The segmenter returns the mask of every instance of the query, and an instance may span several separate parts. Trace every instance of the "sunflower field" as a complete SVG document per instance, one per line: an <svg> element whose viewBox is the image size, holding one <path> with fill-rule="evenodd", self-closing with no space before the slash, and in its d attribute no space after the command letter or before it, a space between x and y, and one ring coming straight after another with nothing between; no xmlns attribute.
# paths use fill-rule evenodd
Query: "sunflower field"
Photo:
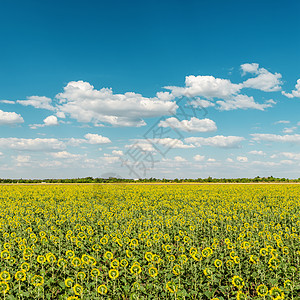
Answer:
<svg viewBox="0 0 300 300"><path fill-rule="evenodd" d="M162 185L122 184L42 185L0 185L0 295L1 299L169 299L207 299L211 300L240 299L262 299L267 300L300 299L300 185L292 184L208 185L176 184Z"/></svg>

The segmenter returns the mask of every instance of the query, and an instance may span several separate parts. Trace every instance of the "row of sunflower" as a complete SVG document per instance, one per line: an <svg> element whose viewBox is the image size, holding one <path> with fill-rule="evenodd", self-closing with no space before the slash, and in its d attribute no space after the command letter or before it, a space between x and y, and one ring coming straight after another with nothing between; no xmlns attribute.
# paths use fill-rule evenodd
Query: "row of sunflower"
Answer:
<svg viewBox="0 0 300 300"><path fill-rule="evenodd" d="M300 226L299 185L44 185L0 186L0 293L3 299L212 299L300 299L300 277L299 273L300 255Z"/></svg>

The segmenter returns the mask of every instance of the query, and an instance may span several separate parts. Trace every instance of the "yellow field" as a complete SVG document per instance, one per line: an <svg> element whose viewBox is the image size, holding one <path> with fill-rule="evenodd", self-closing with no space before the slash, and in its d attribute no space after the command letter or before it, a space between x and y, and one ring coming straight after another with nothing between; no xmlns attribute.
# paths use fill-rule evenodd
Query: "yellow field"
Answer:
<svg viewBox="0 0 300 300"><path fill-rule="evenodd" d="M300 185L259 185L48 185L0 186L0 237L1 257L0 294L3 299L232 299L300 299L300 231Z"/></svg>

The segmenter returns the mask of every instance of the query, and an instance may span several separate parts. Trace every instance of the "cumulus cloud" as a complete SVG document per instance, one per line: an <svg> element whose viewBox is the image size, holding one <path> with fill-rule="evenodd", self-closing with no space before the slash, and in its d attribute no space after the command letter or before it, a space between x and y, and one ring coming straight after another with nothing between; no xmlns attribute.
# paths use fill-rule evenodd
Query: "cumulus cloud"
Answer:
<svg viewBox="0 0 300 300"><path fill-rule="evenodd" d="M294 89L291 93L287 93L284 91L282 91L282 94L287 97L290 98L299 97L300 99L300 79L298 79L296 84L295 87L295 91Z"/></svg>
<svg viewBox="0 0 300 300"><path fill-rule="evenodd" d="M283 129L283 133L292 133L298 128L294 126L295 127L287 127Z"/></svg>
<svg viewBox="0 0 300 300"><path fill-rule="evenodd" d="M61 151L59 152L53 153L51 154L54 158L59 159L78 159L82 157L82 155L78 154L73 154L66 151Z"/></svg>
<svg viewBox="0 0 300 300"><path fill-rule="evenodd" d="M242 63L241 68L243 72L242 74L243 76L247 74L248 73L258 74L259 64L255 63L245 63L247 64L243 64Z"/></svg>
<svg viewBox="0 0 300 300"><path fill-rule="evenodd" d="M224 101L217 101L216 103L220 106L218 110L224 110L229 111L227 110L244 109L254 109L263 110L268 107L272 107L271 103L260 104L260 103L255 102L254 98L246 95L238 94L240 95L235 96L231 99Z"/></svg>
<svg viewBox="0 0 300 300"><path fill-rule="evenodd" d="M160 127L169 127L178 129L183 131L204 132L209 132L217 130L217 126L216 126L215 122L207 118L203 119L199 119L195 117L193 117L189 120L183 120L181 121L174 117L172 117L162 121L157 125Z"/></svg>
<svg viewBox="0 0 300 300"><path fill-rule="evenodd" d="M208 157L207 162L216 162L216 159L212 158L209 158Z"/></svg>
<svg viewBox="0 0 300 300"><path fill-rule="evenodd" d="M50 110L55 110L55 108L51 105L52 101L52 99L44 96L30 96L26 98L28 100L17 100L17 104L18 103L24 106L32 106L36 108Z"/></svg>
<svg viewBox="0 0 300 300"><path fill-rule="evenodd" d="M87 123L91 122L95 124L106 123L116 126L133 126L138 127L146 125L144 118L155 117L175 113L177 106L174 102L170 101L174 97L167 93L158 93L156 98L146 98L139 94L132 92L128 92L124 94L114 94L112 89L104 88L97 90L92 85L87 82L81 81L71 81L64 88L64 92L57 95L56 97L61 103L56 107L59 111L69 115L78 121Z"/></svg>
<svg viewBox="0 0 300 300"><path fill-rule="evenodd" d="M217 136L205 138L203 137L193 137L185 138L185 142L190 143L198 147L205 146L209 146L221 148L237 148L241 145L240 144L245 138L237 136L227 136L217 135Z"/></svg>
<svg viewBox="0 0 300 300"><path fill-rule="evenodd" d="M186 76L185 81L185 87L170 86L166 86L163 88L170 90L175 97L184 96L191 97L198 96L202 96L206 98L226 98L239 92L242 87L242 84L233 84L230 80L226 79L216 78L212 76L199 76L189 75L191 76Z"/></svg>
<svg viewBox="0 0 300 300"><path fill-rule="evenodd" d="M260 150L259 151L257 150L252 150L254 151L250 151L247 153L254 155L258 155L262 156L265 155L265 152L264 152Z"/></svg>
<svg viewBox="0 0 300 300"><path fill-rule="evenodd" d="M20 138L0 138L0 147L22 151L50 151L61 150L65 149L65 144L57 139L53 138L47 139L48 138L43 139L39 138L32 139Z"/></svg>
<svg viewBox="0 0 300 300"><path fill-rule="evenodd" d="M212 102L207 100L199 99L199 98L192 101L190 101L190 104L194 106L195 107L206 108L215 106L215 103Z"/></svg>
<svg viewBox="0 0 300 300"><path fill-rule="evenodd" d="M31 157L26 155L19 155L17 156L16 157L14 156L12 157L19 163L25 163L29 162Z"/></svg>
<svg viewBox="0 0 300 300"><path fill-rule="evenodd" d="M41 124L36 124L30 125L30 128L33 129L37 129L39 127L51 126L55 126L59 124L58 121L57 117L53 115L47 117L42 121L45 123Z"/></svg>
<svg viewBox="0 0 300 300"><path fill-rule="evenodd" d="M102 135L88 133L84 136L89 144L102 144L111 143L111 140L109 138L101 136Z"/></svg>
<svg viewBox="0 0 300 300"><path fill-rule="evenodd" d="M198 154L196 155L192 158L196 161L203 161L205 158L206 157Z"/></svg>
<svg viewBox="0 0 300 300"><path fill-rule="evenodd" d="M300 142L300 134L286 135L267 134L262 134L254 133L256 134L251 134L253 140L258 141L278 142L285 143L299 144Z"/></svg>
<svg viewBox="0 0 300 300"><path fill-rule="evenodd" d="M113 150L112 153L113 155L122 156L124 155L123 151L119 150Z"/></svg>
<svg viewBox="0 0 300 300"><path fill-rule="evenodd" d="M248 158L244 156L237 156L237 161L244 163L244 162L248 162Z"/></svg>
<svg viewBox="0 0 300 300"><path fill-rule="evenodd" d="M175 156L174 159L176 162L186 162L186 159L180 156Z"/></svg>
<svg viewBox="0 0 300 300"><path fill-rule="evenodd" d="M5 112L1 110L0 111L0 125L10 125L19 124L24 122L24 120L21 115L14 112Z"/></svg>
<svg viewBox="0 0 300 300"><path fill-rule="evenodd" d="M259 68L258 64L252 63L254 64L245 64L241 65L242 71L243 69L244 74L248 73L252 73L257 75L256 77L250 78L247 80L243 82L242 86L246 88L250 88L257 89L267 92L272 92L281 90L282 80L281 82L282 75L279 73L274 73L274 74L270 72L264 68Z"/></svg>

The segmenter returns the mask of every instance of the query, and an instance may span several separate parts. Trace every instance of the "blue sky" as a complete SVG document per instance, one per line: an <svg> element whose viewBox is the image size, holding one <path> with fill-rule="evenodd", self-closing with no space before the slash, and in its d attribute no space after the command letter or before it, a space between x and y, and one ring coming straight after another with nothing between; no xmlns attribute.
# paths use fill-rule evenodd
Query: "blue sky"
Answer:
<svg viewBox="0 0 300 300"><path fill-rule="evenodd" d="M23 178L100 177L106 173L115 173L127 178L150 177L180 178L273 176L299 178L300 154L300 76L299 1L153 1L149 2L137 1L23 1L5 0L1 2L0 21L1 46L0 55L0 178Z"/></svg>

